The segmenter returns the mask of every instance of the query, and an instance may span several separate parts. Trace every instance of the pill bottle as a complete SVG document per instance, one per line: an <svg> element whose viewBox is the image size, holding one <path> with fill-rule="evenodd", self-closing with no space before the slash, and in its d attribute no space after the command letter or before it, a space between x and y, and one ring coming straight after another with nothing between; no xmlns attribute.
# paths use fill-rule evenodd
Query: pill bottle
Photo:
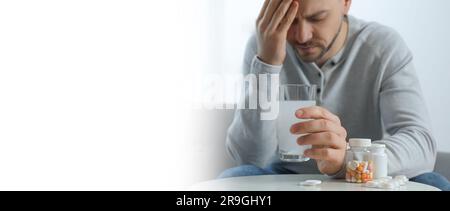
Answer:
<svg viewBox="0 0 450 211"><path fill-rule="evenodd" d="M346 181L352 183L365 183L373 180L373 164L371 159L372 157L369 149L371 146L371 139L350 139L349 144L350 148L347 150L346 157Z"/></svg>
<svg viewBox="0 0 450 211"><path fill-rule="evenodd" d="M385 151L386 149L386 145L382 144L372 144L369 150L371 153L371 159L373 162L373 178L376 179L386 178L388 175L388 159L387 155Z"/></svg>

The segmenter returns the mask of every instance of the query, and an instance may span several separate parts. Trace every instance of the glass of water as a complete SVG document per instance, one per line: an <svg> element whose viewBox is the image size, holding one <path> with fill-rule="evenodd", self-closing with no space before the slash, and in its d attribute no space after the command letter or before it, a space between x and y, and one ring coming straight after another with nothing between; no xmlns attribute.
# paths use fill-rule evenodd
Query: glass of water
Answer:
<svg viewBox="0 0 450 211"><path fill-rule="evenodd" d="M304 156L304 151L311 148L311 146L301 146L297 144L297 139L303 135L295 135L290 132L291 126L297 123L304 122L310 120L298 119L295 115L296 111L303 108L314 106L316 105L317 85L280 85L279 99L280 105L279 115L277 119L277 127L278 149L281 161L286 162L305 162L310 160Z"/></svg>

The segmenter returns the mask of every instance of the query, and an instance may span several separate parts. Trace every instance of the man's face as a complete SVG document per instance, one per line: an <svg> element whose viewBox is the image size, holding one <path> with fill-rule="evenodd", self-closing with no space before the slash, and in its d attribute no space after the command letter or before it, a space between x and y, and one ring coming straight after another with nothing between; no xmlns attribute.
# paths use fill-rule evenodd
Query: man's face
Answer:
<svg viewBox="0 0 450 211"><path fill-rule="evenodd" d="M323 57L337 36L340 31L341 24L343 20L344 15L347 14L349 5L346 4L347 0L296 0L300 4L298 13L294 22L289 30L287 40L297 51L301 59L306 62L315 62Z"/></svg>

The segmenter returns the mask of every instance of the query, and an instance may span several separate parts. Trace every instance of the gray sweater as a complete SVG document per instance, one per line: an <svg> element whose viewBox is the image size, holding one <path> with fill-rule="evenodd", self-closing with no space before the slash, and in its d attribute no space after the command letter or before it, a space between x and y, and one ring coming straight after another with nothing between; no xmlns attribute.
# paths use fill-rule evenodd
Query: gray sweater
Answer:
<svg viewBox="0 0 450 211"><path fill-rule="evenodd" d="M436 144L432 134L429 118L413 63L413 56L403 40L394 30L376 23L363 21L349 15L349 33L344 48L321 68L313 63L304 63L297 56L292 46L287 45L287 58L282 66L274 66L263 63L256 56L257 48L256 37L252 36L248 43L245 55L243 70L243 74L279 74L280 84L317 84L320 89L318 96L318 105L325 108L340 117L343 127L348 131L348 138L371 138L374 142L386 145L389 162L388 169L390 175L405 175L409 177L413 177L433 170L436 157ZM279 160L277 152L276 121L260 121L261 110L237 110L234 120L228 131L226 144L228 152L239 165L249 164L264 167L268 165L294 173L319 173L314 161L302 163L284 163ZM335 176L342 177L344 169Z"/></svg>

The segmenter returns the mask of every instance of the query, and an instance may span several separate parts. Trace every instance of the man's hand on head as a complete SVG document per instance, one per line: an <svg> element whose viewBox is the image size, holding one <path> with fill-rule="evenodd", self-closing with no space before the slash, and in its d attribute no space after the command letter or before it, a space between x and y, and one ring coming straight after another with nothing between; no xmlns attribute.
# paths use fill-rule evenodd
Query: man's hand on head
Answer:
<svg viewBox="0 0 450 211"><path fill-rule="evenodd" d="M312 149L305 151L305 156L317 161L318 167L321 172L325 174L332 175L338 173L343 168L345 159L347 131L342 127L340 119L338 117L327 110L321 107L314 106L314 107L305 108L301 109L296 112L296 117L300 119L307 119L311 121L308 121L295 124L291 127L291 133L298 135L305 135L297 139L298 145L312 145Z"/></svg>
<svg viewBox="0 0 450 211"><path fill-rule="evenodd" d="M282 65L286 56L286 52L287 34L289 29L296 17L299 6L299 2L296 0L266 0L261 10L256 22L257 27L258 49L258 58L264 62L271 65Z"/></svg>

